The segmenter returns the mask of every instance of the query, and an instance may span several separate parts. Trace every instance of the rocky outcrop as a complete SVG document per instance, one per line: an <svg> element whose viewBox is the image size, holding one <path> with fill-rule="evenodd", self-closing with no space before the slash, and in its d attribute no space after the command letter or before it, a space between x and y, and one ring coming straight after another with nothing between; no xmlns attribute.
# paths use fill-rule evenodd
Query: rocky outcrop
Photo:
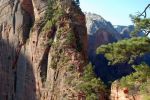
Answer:
<svg viewBox="0 0 150 100"><path fill-rule="evenodd" d="M72 0L62 1L64 0L57 0L56 10L62 10L63 12L52 26L45 26L49 23L43 24L45 20L44 17L47 6L47 0L0 0L0 100L67 100L76 100L81 97L75 87L76 87L79 81L79 77L81 76L83 71L83 67L87 62L87 38L85 22L85 17L84 15Z"/></svg>
<svg viewBox="0 0 150 100"><path fill-rule="evenodd" d="M124 88L120 87L119 83L116 81L114 82L113 83L111 87L111 94L110 99L113 100L145 100L141 97L143 96L139 94L135 89L134 93L135 91L134 95L132 92L131 94L131 90L130 92L128 88Z"/></svg>

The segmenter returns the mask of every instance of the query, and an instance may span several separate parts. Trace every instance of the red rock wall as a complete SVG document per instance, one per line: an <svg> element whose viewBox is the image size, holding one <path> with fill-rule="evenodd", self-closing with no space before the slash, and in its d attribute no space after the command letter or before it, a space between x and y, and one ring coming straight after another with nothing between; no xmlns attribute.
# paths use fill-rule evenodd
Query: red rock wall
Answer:
<svg viewBox="0 0 150 100"><path fill-rule="evenodd" d="M78 10L76 10L74 5L70 8L72 12L69 12L72 19L67 19L65 16L64 19L58 20L63 23L64 21L64 26L61 27L62 29L66 29L66 33L62 31L60 38L57 38L58 33L59 29L61 25L57 24L55 27L56 29L51 28L45 32L42 31L41 20L43 18L46 7L46 1L40 0L32 0L32 2L29 0L0 0L0 100L63 100L65 95L68 100L70 98L77 99L77 92L72 85L66 84L65 79L72 77L74 82L78 82L78 79L83 70L83 66L85 66L87 59L87 53L86 55L87 47L87 37L85 23L85 18L82 12ZM72 42L72 45L65 46L65 36L71 29L77 38ZM59 55L59 57L60 61L56 62L57 64L56 69L51 68L51 64L53 61L52 56L53 54ZM82 43L82 49L80 53L76 49L77 44L76 39L80 39ZM51 37L54 39L54 45L56 41L60 41L58 45L49 46L47 43ZM73 72L68 71L68 65L73 65ZM59 53L62 51L58 52L56 50L61 49L64 54L63 58ZM60 62L65 58L70 59L65 63Z"/></svg>

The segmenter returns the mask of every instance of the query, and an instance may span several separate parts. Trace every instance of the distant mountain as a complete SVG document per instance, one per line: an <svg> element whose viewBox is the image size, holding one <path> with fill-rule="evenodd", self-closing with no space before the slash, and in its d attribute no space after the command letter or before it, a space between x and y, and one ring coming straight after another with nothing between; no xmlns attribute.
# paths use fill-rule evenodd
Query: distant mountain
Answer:
<svg viewBox="0 0 150 100"><path fill-rule="evenodd" d="M98 29L99 31L100 27L101 29L105 29L106 30L110 33L114 34L114 38L119 39L120 39L119 33L116 31L111 23L112 22L107 21L102 17L100 15L89 13L85 13L86 17L86 23L88 35L92 35L96 33Z"/></svg>
<svg viewBox="0 0 150 100"><path fill-rule="evenodd" d="M121 64L113 66L113 68L108 65L108 60L102 55L96 55L96 53L95 52L97 48L103 44L107 44L109 43L116 42L125 38L129 38L131 37L130 34L134 29L134 27L133 25L125 26L119 25L113 26L110 22L106 20L102 17L100 15L89 13L85 13L86 17L86 22L88 37L88 53L89 59L95 67L95 71L98 76L100 76L103 81L107 83L109 81L114 81L114 80L122 77L122 76L130 74L133 70L133 68L128 64ZM144 34L145 33L142 32L138 33L138 36L143 36Z"/></svg>
<svg viewBox="0 0 150 100"><path fill-rule="evenodd" d="M118 71L116 71L110 67L108 66L108 62L103 55L96 55L96 53L95 52L98 47L103 44L107 44L110 43L115 42L122 39L120 33L117 31L116 30L110 22L105 20L104 18L99 15L90 13L85 13L86 17L86 22L88 37L88 53L89 59L95 67L95 71L98 76L105 82L107 83L109 81L115 80L117 75L113 75Z"/></svg>
<svg viewBox="0 0 150 100"><path fill-rule="evenodd" d="M103 44L107 44L108 43L117 41L121 39L121 36L119 32L117 31L116 30L110 22L105 20L104 18L99 15L90 13L85 13L86 17L86 22L88 37L88 45L89 43L88 51L89 57L92 61L93 57L94 59L96 48Z"/></svg>
<svg viewBox="0 0 150 100"><path fill-rule="evenodd" d="M131 38L131 32L134 31L134 26L133 25L125 26L119 25L115 25L114 28L120 33L122 38L124 39L125 38ZM137 36L144 36L144 33L143 32L139 32L138 31Z"/></svg>

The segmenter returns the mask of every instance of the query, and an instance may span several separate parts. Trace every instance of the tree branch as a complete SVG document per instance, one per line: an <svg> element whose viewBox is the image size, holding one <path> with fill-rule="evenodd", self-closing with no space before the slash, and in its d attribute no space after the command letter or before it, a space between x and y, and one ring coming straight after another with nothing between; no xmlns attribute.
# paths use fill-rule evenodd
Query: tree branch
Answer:
<svg viewBox="0 0 150 100"><path fill-rule="evenodd" d="M150 34L150 31L148 30L143 30L145 29L141 30L144 31L146 37L147 36Z"/></svg>
<svg viewBox="0 0 150 100"><path fill-rule="evenodd" d="M139 17L144 16L145 19L147 16L147 9L150 8L150 4L148 4L142 13L137 16Z"/></svg>
<svg viewBox="0 0 150 100"><path fill-rule="evenodd" d="M146 35L147 37L150 33L150 31L147 31Z"/></svg>

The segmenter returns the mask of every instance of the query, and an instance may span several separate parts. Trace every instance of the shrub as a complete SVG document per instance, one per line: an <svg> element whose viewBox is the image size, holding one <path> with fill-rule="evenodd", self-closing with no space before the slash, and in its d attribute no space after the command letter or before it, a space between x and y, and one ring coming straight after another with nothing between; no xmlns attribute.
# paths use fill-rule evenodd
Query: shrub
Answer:
<svg viewBox="0 0 150 100"><path fill-rule="evenodd" d="M83 75L81 78L82 82L80 83L78 87L79 89L80 90L85 93L86 97L86 100L98 100L98 95L101 91L105 91L105 86L103 82L98 78L96 76L93 70L93 68L91 64L88 64L85 68Z"/></svg>
<svg viewBox="0 0 150 100"><path fill-rule="evenodd" d="M72 44L75 40L75 36L73 32L70 32L67 34L66 41L67 44Z"/></svg>
<svg viewBox="0 0 150 100"><path fill-rule="evenodd" d="M52 38L48 40L47 45L50 45L51 46L53 42L53 39Z"/></svg>
<svg viewBox="0 0 150 100"><path fill-rule="evenodd" d="M49 29L53 26L53 22L50 20L48 20L44 26L42 30L42 31L46 32L47 30L51 30Z"/></svg>
<svg viewBox="0 0 150 100"><path fill-rule="evenodd" d="M150 77L150 67L148 65L144 64L139 64L141 65L133 66L133 67L135 70L136 71L131 74L127 76L120 79L120 83L121 87L128 87L130 91L131 90L139 90L141 94L149 94L150 92L150 88L149 90L150 86L150 79L149 81Z"/></svg>

